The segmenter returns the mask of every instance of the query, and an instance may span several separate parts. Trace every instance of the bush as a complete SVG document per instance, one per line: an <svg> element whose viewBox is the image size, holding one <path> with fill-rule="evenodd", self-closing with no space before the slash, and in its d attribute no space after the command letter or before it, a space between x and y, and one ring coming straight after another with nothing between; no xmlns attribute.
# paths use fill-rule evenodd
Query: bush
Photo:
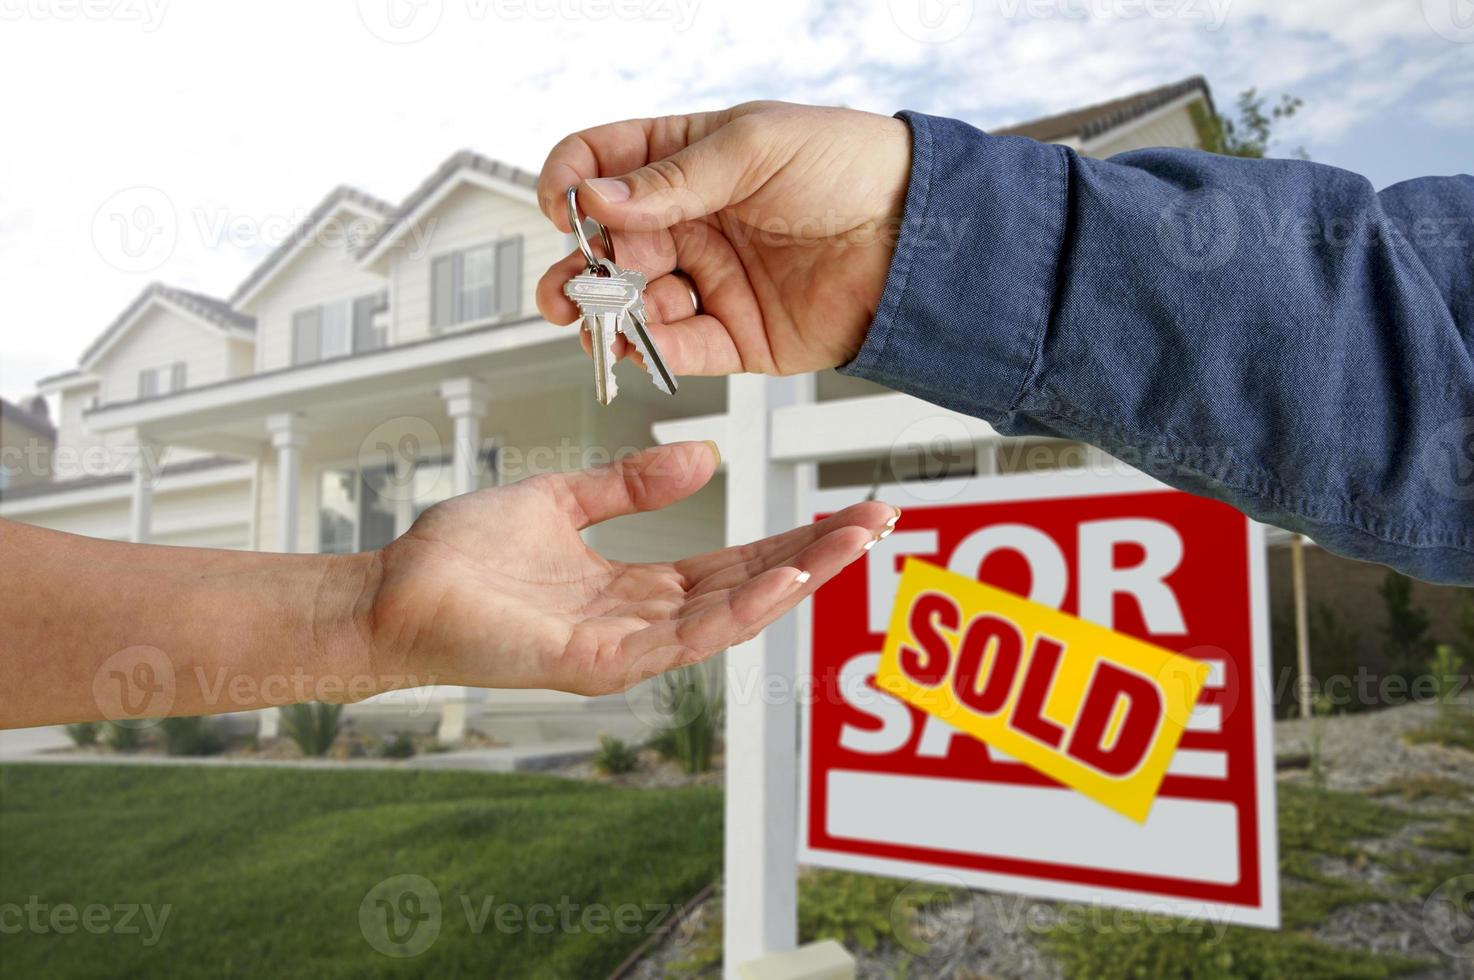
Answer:
<svg viewBox="0 0 1474 980"><path fill-rule="evenodd" d="M143 744L143 729L135 723L121 723L114 721L108 721L103 729L102 740L108 746L118 751L128 751L138 749Z"/></svg>
<svg viewBox="0 0 1474 980"><path fill-rule="evenodd" d="M1425 666L1433 654L1433 643L1429 633L1430 619L1426 612L1412 603L1412 579L1389 570L1379 591L1384 601L1387 623L1382 627L1383 649L1391 670L1411 681Z"/></svg>
<svg viewBox="0 0 1474 980"><path fill-rule="evenodd" d="M632 771L637 767L638 757L636 750L621 739L601 734L599 738L600 747L593 757L593 765L599 771L606 774L620 774Z"/></svg>
<svg viewBox="0 0 1474 980"><path fill-rule="evenodd" d="M343 705L317 702L309 702L281 707L281 729L298 747L304 756L315 757L325 756L330 750L339 732Z"/></svg>
<svg viewBox="0 0 1474 980"><path fill-rule="evenodd" d="M160 724L166 752L172 756L209 756L218 754L223 751L225 744L224 740L214 726L203 716L165 718Z"/></svg>
<svg viewBox="0 0 1474 980"><path fill-rule="evenodd" d="M76 746L81 747L93 746L98 742L101 726L99 722L81 722L66 725L65 729L69 737Z"/></svg>
<svg viewBox="0 0 1474 980"><path fill-rule="evenodd" d="M410 758L416 754L416 750L410 734L401 730L392 736L384 739L378 748L377 754L383 758L399 759Z"/></svg>
<svg viewBox="0 0 1474 980"><path fill-rule="evenodd" d="M694 665L661 676L658 680L655 695L657 706L669 721L649 743L663 755L678 762L685 773L693 774L711 771L713 753L719 741L724 714L723 684L702 666Z"/></svg>

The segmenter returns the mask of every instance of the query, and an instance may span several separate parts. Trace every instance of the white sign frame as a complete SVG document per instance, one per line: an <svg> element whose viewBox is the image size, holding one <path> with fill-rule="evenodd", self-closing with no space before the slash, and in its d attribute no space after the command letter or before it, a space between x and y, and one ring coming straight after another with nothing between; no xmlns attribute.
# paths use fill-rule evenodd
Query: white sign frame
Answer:
<svg viewBox="0 0 1474 980"><path fill-rule="evenodd" d="M953 880L971 888L1025 896L1139 910L1236 925L1280 928L1280 892L1273 736L1273 713L1264 525L1249 520L1248 551L1253 676L1240 688L1244 695L1256 698L1253 738L1255 762L1260 894L1260 906L1254 907L1094 885L1089 885L814 848L808 845L812 698L802 699L800 715L798 863L906 879ZM1100 473L1087 470L1059 470L1017 475L979 475L948 480L882 485L876 498L903 508L1032 499L1039 500L1172 489L1141 473ZM799 520L806 523L817 513L833 512L864 499L863 489L849 488L811 491L800 496ZM800 607L798 626L798 676L813 680L811 604ZM1101 807L1100 812L1125 820ZM897 531L905 531L904 515Z"/></svg>

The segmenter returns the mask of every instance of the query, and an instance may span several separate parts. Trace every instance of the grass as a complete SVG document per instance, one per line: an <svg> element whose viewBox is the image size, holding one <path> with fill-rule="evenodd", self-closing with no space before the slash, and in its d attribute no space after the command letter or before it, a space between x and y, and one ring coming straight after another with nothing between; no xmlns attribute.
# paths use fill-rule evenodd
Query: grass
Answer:
<svg viewBox="0 0 1474 980"><path fill-rule="evenodd" d="M240 768L0 765L0 912L34 898L51 906L135 903L172 907L157 944L145 946L144 935L27 929L3 936L5 975L63 978L104 975L369 977L396 974L493 977L603 976L645 939L649 925L719 875L721 855L721 796L716 789L627 790L548 777L403 771L329 772ZM414 960L392 959L371 947L359 925L360 905L377 882L401 874L421 875L437 888L442 906L439 938ZM638 908L621 929L588 908ZM523 918L535 906L551 907L532 920Z"/></svg>
<svg viewBox="0 0 1474 980"><path fill-rule="evenodd" d="M1474 752L1474 712L1464 711L1448 711L1441 713L1425 727L1408 732L1404 737L1410 744L1436 744Z"/></svg>

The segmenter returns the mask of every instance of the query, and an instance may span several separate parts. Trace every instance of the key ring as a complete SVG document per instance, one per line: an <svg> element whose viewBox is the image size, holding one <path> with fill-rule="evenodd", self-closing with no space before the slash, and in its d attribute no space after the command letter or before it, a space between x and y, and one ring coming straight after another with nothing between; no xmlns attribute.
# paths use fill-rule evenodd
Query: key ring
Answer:
<svg viewBox="0 0 1474 980"><path fill-rule="evenodd" d="M608 274L601 265L599 259L594 253L582 225L582 220L579 214L576 197L577 185L570 185L565 193L569 220L579 248L591 273L596 274ZM601 223L594 221L598 228L608 259L612 262L616 261L612 239L608 231Z"/></svg>

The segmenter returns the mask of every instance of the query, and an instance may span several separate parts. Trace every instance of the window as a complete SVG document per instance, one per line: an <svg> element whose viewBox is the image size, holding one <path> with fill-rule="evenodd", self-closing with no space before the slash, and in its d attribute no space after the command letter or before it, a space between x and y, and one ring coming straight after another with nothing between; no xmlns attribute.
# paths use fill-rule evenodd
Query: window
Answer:
<svg viewBox="0 0 1474 980"><path fill-rule="evenodd" d="M434 329L441 330L464 324L517 316L521 310L521 277L522 240L519 235L493 243L448 253L434 258L431 267L431 322Z"/></svg>
<svg viewBox="0 0 1474 980"><path fill-rule="evenodd" d="M141 370L138 376L138 398L143 399L185 390L186 384L186 375L187 371L185 362L176 362L169 365Z"/></svg>
<svg viewBox="0 0 1474 980"><path fill-rule="evenodd" d="M295 312L292 322L292 364L297 365L383 348L386 344L387 328L384 322L387 305L387 295L382 292L312 307Z"/></svg>
<svg viewBox="0 0 1474 980"><path fill-rule="evenodd" d="M407 488L391 465L364 468L350 467L326 469L321 474L319 512L319 549L321 553L343 554L375 549L390 543L396 536L396 513ZM449 458L438 457L418 460L409 488L410 516L417 517L432 505L450 496L451 476ZM478 467L478 486L495 486L497 479L496 448L488 447L482 451Z"/></svg>

